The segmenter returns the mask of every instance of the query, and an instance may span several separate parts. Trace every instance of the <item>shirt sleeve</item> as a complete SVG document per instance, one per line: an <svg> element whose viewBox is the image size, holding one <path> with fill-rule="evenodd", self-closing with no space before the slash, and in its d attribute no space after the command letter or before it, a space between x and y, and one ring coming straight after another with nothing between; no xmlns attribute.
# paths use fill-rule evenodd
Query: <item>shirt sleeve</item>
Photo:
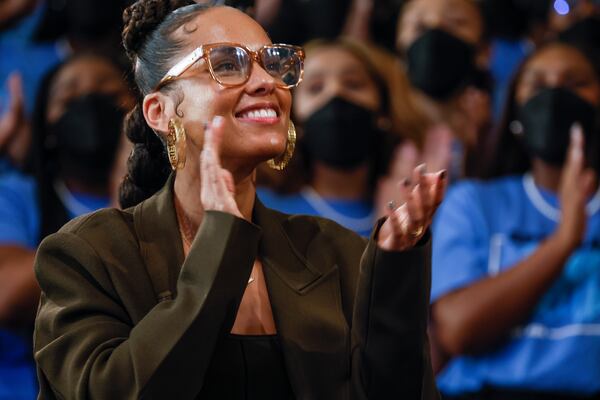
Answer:
<svg viewBox="0 0 600 400"><path fill-rule="evenodd" d="M431 301L435 302L440 297L450 292L469 285L487 275L486 265L489 251L489 234L481 203L483 198L478 190L477 184L472 182L466 182L458 184L450 190L445 200L442 204L435 219L433 228L432 263L432 282Z"/></svg>
<svg viewBox="0 0 600 400"><path fill-rule="evenodd" d="M36 248L38 239L38 229L39 221L34 184L33 180L17 174L5 174L0 179L0 245L17 245L32 249Z"/></svg>

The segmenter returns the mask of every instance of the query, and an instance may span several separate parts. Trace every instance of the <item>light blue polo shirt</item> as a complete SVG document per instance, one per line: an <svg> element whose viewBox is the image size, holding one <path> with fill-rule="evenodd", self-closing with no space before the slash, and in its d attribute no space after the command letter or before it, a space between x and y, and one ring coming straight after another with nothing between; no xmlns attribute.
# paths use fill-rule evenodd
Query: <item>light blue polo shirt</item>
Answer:
<svg viewBox="0 0 600 400"><path fill-rule="evenodd" d="M298 214L323 217L330 219L350 230L354 231L365 238L369 236L376 221L373 204L369 201L365 200L353 200L321 198L311 187L306 187L298 193L281 195L267 188L261 188L257 189L257 194L262 203L267 207L288 214Z"/></svg>

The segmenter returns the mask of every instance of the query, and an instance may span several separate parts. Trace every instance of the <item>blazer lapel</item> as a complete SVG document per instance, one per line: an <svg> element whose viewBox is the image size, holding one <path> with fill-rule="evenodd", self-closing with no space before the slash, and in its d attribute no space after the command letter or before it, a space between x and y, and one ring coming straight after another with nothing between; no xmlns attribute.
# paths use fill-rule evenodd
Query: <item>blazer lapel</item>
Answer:
<svg viewBox="0 0 600 400"><path fill-rule="evenodd" d="M333 259L327 260L329 253L326 249L321 249L318 266L313 264L310 255L316 253L310 249L311 241L306 239L319 234L318 228L313 224L302 223L298 230L290 226L288 217L284 215L265 208L257 198L254 210L254 222L261 226L263 233L260 245L260 254L277 329L283 348L290 381L298 399L329 398L333 399L343 397L342 392L346 390L343 384L349 375L349 327L342 311L339 270Z"/></svg>
<svg viewBox="0 0 600 400"><path fill-rule="evenodd" d="M173 291L175 290L180 268L184 260L183 249L173 202L173 188L175 177L173 172L159 192L139 205L134 210L134 224L139 240L140 252L152 281L158 301L172 299L174 295Z"/></svg>
<svg viewBox="0 0 600 400"><path fill-rule="evenodd" d="M259 253L262 261L275 321L280 338L290 382L298 399L330 398L334 399L346 397L348 377L350 372L349 355L350 350L349 327L342 310L339 272L331 251L316 249L310 246L312 238L320 234L316 224L290 224L290 217L264 207L257 198L255 204L253 221L262 228L262 234ZM175 295L176 284L184 256L173 201L174 174L172 174L161 191L134 208L134 224L139 240L140 252L152 280L158 301L170 299Z"/></svg>

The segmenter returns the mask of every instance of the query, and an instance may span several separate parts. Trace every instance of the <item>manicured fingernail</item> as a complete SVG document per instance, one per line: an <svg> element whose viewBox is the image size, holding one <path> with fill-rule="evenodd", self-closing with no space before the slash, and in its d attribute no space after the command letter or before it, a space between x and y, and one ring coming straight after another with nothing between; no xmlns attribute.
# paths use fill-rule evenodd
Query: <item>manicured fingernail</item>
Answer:
<svg viewBox="0 0 600 400"><path fill-rule="evenodd" d="M439 179L442 180L446 179L447 175L447 171L446 170L442 170L439 174Z"/></svg>
<svg viewBox="0 0 600 400"><path fill-rule="evenodd" d="M423 163L418 166L417 165L417 169L420 175L424 175L426 172L426 165L427 164Z"/></svg>
<svg viewBox="0 0 600 400"><path fill-rule="evenodd" d="M222 126L224 122L224 118L221 116L215 116L212 121L212 126L218 128Z"/></svg>

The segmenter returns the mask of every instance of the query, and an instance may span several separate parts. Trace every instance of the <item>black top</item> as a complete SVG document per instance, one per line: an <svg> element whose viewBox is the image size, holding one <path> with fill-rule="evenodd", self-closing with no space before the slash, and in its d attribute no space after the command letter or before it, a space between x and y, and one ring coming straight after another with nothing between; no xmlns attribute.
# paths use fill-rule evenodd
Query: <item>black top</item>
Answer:
<svg viewBox="0 0 600 400"><path fill-rule="evenodd" d="M236 335L230 334L221 340L216 349L210 366L207 372L203 388L198 398L203 399L268 400L272 399L282 400L294 398L285 367L278 335Z"/></svg>

